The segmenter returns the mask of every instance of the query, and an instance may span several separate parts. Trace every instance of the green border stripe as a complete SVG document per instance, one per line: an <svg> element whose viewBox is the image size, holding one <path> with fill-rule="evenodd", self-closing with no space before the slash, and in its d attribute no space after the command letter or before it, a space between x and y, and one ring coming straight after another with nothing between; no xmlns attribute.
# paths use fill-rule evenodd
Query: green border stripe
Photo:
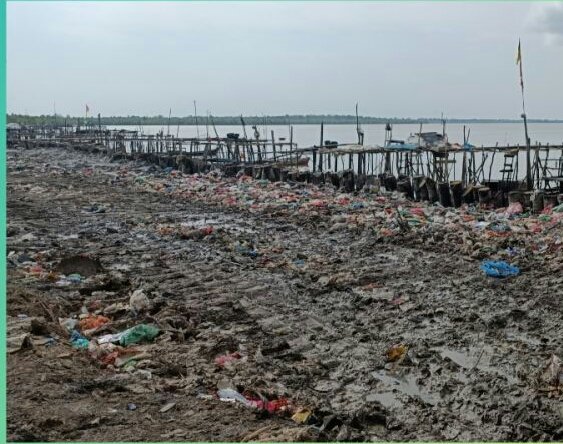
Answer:
<svg viewBox="0 0 563 444"><path fill-rule="evenodd" d="M1 377L0 386L3 388L0 391L1 419L0 439L4 437L3 442L7 442L7 416L6 393L7 392L6 369L7 360L6 355L6 321L7 317L6 306L6 281L7 277L6 260L6 177L7 170L6 159L6 111L7 107L6 82L6 2L2 0L0 2L0 19L3 25L1 36L2 40L1 47L1 66L0 73L2 111L0 118L0 137L2 145L0 149L0 165L2 166L0 176L0 188L2 193L0 199L1 212L0 216L1 248L0 252L1 270L1 289L0 300L2 316L0 322L0 352L2 356L2 362L0 366L0 373Z"/></svg>

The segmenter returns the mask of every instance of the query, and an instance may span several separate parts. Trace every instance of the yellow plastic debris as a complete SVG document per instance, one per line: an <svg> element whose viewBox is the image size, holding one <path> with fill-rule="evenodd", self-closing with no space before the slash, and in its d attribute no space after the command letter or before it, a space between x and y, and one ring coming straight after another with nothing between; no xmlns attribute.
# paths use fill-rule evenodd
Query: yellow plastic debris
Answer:
<svg viewBox="0 0 563 444"><path fill-rule="evenodd" d="M292 416L292 420L298 423L302 424L307 422L312 414L312 412L308 409L300 409Z"/></svg>

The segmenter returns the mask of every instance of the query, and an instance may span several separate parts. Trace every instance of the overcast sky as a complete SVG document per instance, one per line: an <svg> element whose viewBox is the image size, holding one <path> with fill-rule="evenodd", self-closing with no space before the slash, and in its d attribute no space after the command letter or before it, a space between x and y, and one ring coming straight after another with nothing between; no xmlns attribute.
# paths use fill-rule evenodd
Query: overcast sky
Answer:
<svg viewBox="0 0 563 444"><path fill-rule="evenodd" d="M173 115L192 115L194 99L200 113L210 110L214 115L308 114L353 114L355 101L359 101L361 115L409 117L439 116L442 112L449 117L518 118L521 111L518 71L514 61L519 36L522 40L527 110L533 118L563 118L563 2L535 3L451 3L331 2L163 3L9 2L7 6L8 113L52 114L54 101L58 114L83 115L85 103L95 115L167 115L171 106Z"/></svg>

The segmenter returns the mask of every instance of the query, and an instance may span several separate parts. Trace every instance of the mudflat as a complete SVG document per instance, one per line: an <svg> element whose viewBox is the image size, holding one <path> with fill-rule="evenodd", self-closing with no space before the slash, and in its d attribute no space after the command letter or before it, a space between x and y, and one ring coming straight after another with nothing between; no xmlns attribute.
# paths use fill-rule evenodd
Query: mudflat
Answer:
<svg viewBox="0 0 563 444"><path fill-rule="evenodd" d="M343 194L333 188L302 184L274 184L245 177L224 178L219 174L190 176L156 166L60 148L8 149L8 165L8 431L10 440L137 441L484 440L563 440L562 374L563 338L563 225L560 215L502 217L476 209L448 209L409 201L397 195ZM519 267L519 274L502 280L489 277L479 268L483 259L505 260ZM139 325L156 327L159 335L124 344L118 334Z"/></svg>

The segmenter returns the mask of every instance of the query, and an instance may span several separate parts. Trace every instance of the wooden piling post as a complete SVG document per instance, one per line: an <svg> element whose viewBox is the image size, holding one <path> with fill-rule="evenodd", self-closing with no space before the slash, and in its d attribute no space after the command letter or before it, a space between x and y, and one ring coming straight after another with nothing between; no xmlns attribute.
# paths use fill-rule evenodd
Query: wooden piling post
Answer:
<svg viewBox="0 0 563 444"><path fill-rule="evenodd" d="M271 130L272 145L273 151L273 157L274 163L276 160L276 147L274 134L274 130Z"/></svg>
<svg viewBox="0 0 563 444"><path fill-rule="evenodd" d="M319 147L322 151L324 143L324 122L321 122L320 136L320 140ZM321 152L319 152L319 171L323 172L323 156Z"/></svg>

